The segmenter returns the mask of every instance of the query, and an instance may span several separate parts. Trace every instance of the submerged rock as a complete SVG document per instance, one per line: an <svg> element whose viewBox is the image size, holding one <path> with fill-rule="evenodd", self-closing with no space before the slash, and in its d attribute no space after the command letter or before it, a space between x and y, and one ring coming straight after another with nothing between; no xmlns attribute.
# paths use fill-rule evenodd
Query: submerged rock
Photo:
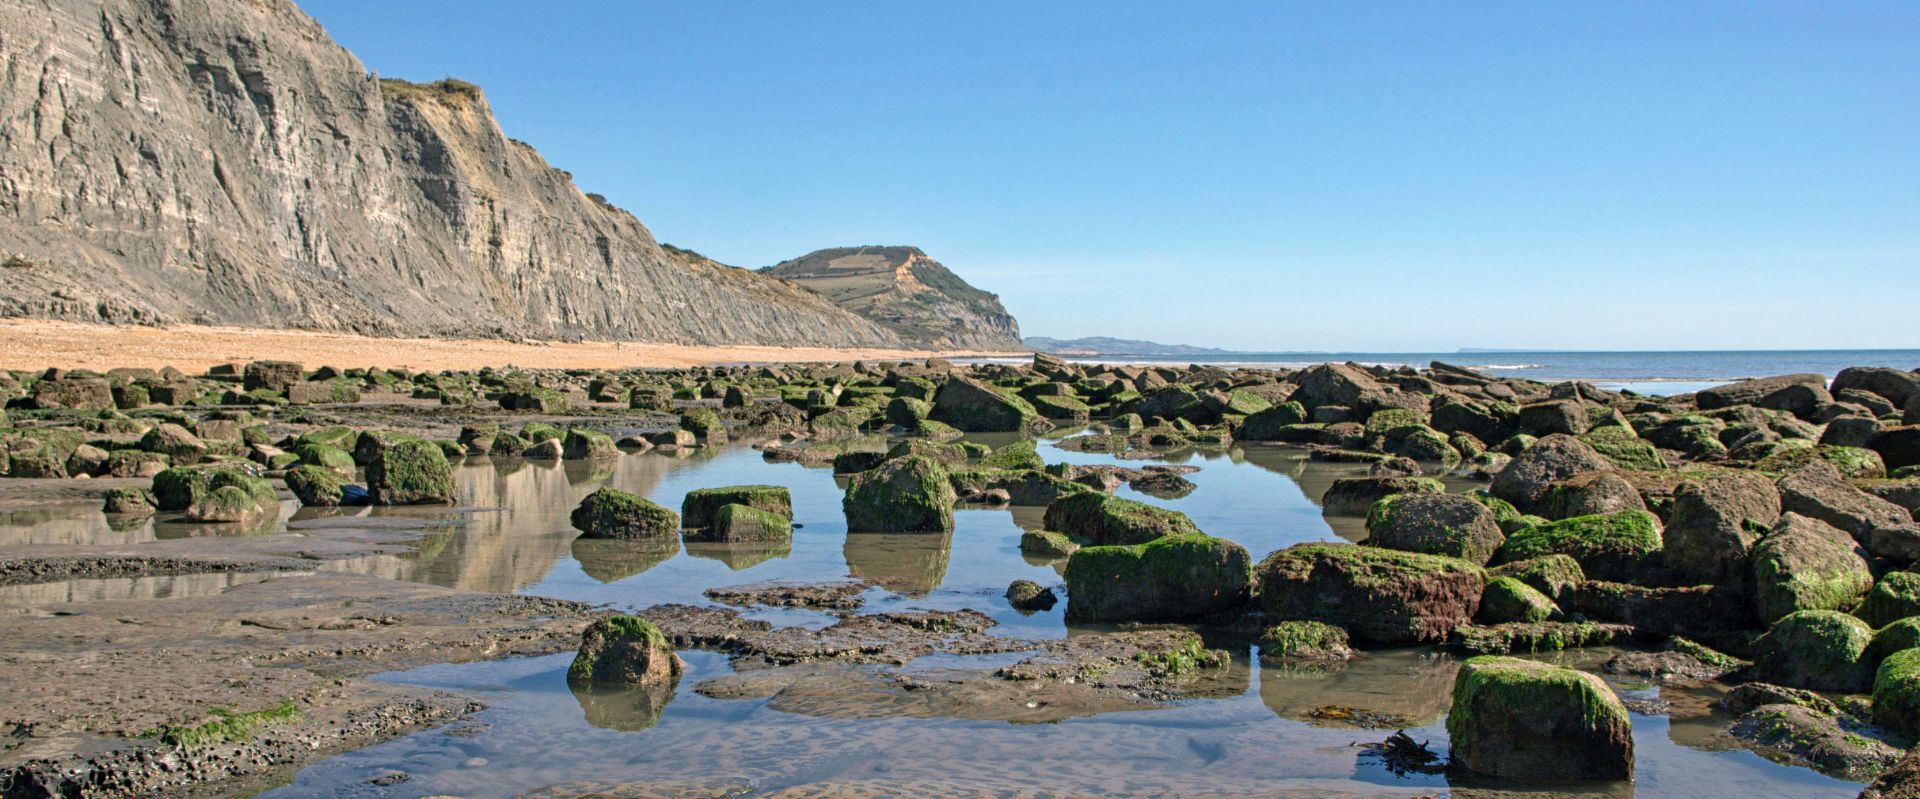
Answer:
<svg viewBox="0 0 1920 799"><path fill-rule="evenodd" d="M1452 707L1446 720L1455 760L1472 772L1506 778L1573 780L1627 780L1633 775L1634 750L1626 708L1602 680L1592 675L1535 661L1495 656L1479 656L1466 661L1456 679Z"/></svg>
<svg viewBox="0 0 1920 799"><path fill-rule="evenodd" d="M1028 612L1048 610L1055 605L1057 598L1051 590L1028 580L1015 580L1005 592L1005 597L1015 609Z"/></svg>

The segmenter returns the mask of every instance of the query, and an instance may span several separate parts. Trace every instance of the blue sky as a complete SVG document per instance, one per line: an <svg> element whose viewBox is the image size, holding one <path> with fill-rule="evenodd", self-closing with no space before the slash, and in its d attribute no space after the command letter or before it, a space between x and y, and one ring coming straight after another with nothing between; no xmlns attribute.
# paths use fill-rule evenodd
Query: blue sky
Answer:
<svg viewBox="0 0 1920 799"><path fill-rule="evenodd" d="M1241 3L561 2L298 0L341 43L381 75L425 80L453 75L482 85L504 129L647 223L658 238L737 265L761 266L828 246L912 243L1003 300L1030 336L1112 335L1243 349L1412 351L1494 346L1588 349L1920 347L1920 3Z"/></svg>

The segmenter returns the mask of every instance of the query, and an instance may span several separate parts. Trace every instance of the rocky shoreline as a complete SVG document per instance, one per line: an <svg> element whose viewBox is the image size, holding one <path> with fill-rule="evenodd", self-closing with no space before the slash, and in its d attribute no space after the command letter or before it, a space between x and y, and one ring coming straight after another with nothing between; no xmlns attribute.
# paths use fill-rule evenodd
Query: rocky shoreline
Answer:
<svg viewBox="0 0 1920 799"><path fill-rule="evenodd" d="M680 649L712 649L752 668L692 687L705 696L767 698L790 712L840 714L821 687L940 717L1046 721L1218 695L1229 658L1191 630L1235 631L1275 665L1321 669L1384 647L1432 646L1472 656L1458 674L1449 722L1454 768L1484 778L1627 779L1634 763L1624 701L1592 674L1524 656L1625 644L1608 672L1738 687L1732 736L1766 757L1861 781L1889 768L1920 729L1920 522L1920 376L1887 368L1763 378L1669 398L1493 377L1440 363L1422 371L1330 364L1297 371L1075 365L1042 355L1027 364L960 366L942 360L637 370L400 371L253 361L190 374L168 368L0 373L0 503L101 502L109 521L275 530L283 506L451 505L453 462L551 459L589 470L634 452L680 453L751 439L768 461L830 467L847 481L843 509L854 534L950 531L956 505L1027 506L1045 516L1021 550L1064 563L1067 618L1120 627L1059 642L987 634L991 620L973 611L861 614L859 595L873 584L741 586L708 594L735 607L808 607L837 616L828 628L776 627L725 608L662 605L615 629ZM15 733L0 750L5 796L230 795L324 755L463 717L477 707L468 697L365 681L373 673L438 662L594 649L580 634L609 614L574 602L435 588L353 573L370 559L401 556L431 535L423 525L346 522L282 534L110 544L28 544L0 547L0 586L123 577L229 575L234 584L213 595L32 605L0 619L0 637L28 643L0 657L4 719ZM1112 495L1124 483L1154 497L1191 491L1179 469L1047 464L1030 436L1084 426L1056 447L1132 459L1239 446L1305 448L1314 460L1363 465L1368 474L1335 480L1320 501L1327 514L1365 515L1366 543L1309 543L1262 555L1205 533L1183 514ZM582 541L680 539L721 546L776 548L793 534L785 489L739 485L694 492L678 510L604 488L573 514ZM957 668L932 679L905 667L926 655L1008 655L1006 665ZM673 691L672 652L595 674L627 674ZM1012 585L1007 599L1043 607L1055 598L1043 585ZM1901 766L1868 795L1902 795ZM968 434L1019 434L995 449Z"/></svg>

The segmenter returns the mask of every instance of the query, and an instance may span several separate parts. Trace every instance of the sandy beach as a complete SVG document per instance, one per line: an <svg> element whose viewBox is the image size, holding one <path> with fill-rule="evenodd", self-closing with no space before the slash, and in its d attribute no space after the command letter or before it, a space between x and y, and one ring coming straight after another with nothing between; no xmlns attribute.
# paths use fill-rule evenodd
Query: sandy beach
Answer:
<svg viewBox="0 0 1920 799"><path fill-rule="evenodd" d="M215 364L256 360L291 360L313 367L402 367L415 370L467 369L510 366L533 368L672 368L718 364L823 362L1016 355L1023 353L941 352L901 350L809 348L758 346L701 346L623 342L515 342L499 340L386 338L315 332L204 326L149 327L96 325L38 320L0 320L0 368L28 370L55 366L88 369L173 367L195 374Z"/></svg>

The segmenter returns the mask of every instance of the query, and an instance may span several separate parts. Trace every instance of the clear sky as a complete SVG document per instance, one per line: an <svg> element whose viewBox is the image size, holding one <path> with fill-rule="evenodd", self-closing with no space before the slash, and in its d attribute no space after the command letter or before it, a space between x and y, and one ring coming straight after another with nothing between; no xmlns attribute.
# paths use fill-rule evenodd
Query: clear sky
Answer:
<svg viewBox="0 0 1920 799"><path fill-rule="evenodd" d="M978 286L998 293L1029 335L1109 335L1252 350L1422 351L1472 347L1635 349L1920 347L1920 3L1457 3L599 2L297 0L379 74L422 81L453 75L482 85L504 129L647 223L658 238L740 266L762 266L828 246L914 243Z"/></svg>

